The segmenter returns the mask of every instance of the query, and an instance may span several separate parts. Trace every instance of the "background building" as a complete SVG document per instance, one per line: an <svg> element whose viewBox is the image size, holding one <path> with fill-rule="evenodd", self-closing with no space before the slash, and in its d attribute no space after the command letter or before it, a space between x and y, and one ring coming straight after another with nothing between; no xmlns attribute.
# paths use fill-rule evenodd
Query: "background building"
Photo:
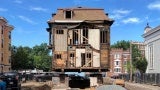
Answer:
<svg viewBox="0 0 160 90"><path fill-rule="evenodd" d="M131 43L132 45L136 45L139 50L140 50L142 57L146 56L145 55L145 46L144 42L140 42L132 41Z"/></svg>
<svg viewBox="0 0 160 90"><path fill-rule="evenodd" d="M108 76L112 76L116 75L123 74L127 73L127 64L130 60L130 51L128 50L124 50L121 48L112 48L110 52L110 72L107 72Z"/></svg>
<svg viewBox="0 0 160 90"><path fill-rule="evenodd" d="M160 64L159 66L160 62L160 26L158 26L152 29L153 28L149 27L148 23L147 25L144 32L143 36L145 40L144 42L145 44L145 56L147 60L148 64L147 68L146 73L160 73Z"/></svg>
<svg viewBox="0 0 160 90"><path fill-rule="evenodd" d="M0 17L0 72L2 72L9 71L11 68L11 31L13 30L13 26L9 25L7 21L4 17Z"/></svg>
<svg viewBox="0 0 160 90"><path fill-rule="evenodd" d="M110 40L110 26L112 25L113 21L113 20L108 17L108 14L105 14L103 9L95 8L88 8L79 7L75 8L62 8L58 9L57 13L52 15L52 19L48 21L49 28L47 30L49 33L49 40L50 48L52 49L53 53L53 59L52 66L53 70L58 71L67 71L82 72L80 71L87 72L108 71L109 67L109 60Z"/></svg>

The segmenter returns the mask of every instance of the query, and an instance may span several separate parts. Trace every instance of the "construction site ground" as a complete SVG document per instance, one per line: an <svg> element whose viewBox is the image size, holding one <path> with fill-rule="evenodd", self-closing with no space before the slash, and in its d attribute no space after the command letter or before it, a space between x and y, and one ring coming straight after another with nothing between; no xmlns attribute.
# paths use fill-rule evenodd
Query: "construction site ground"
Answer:
<svg viewBox="0 0 160 90"><path fill-rule="evenodd" d="M55 84L51 82L53 81L40 82L32 81L28 81L24 83L22 83L21 87L22 85L22 90L79 90L81 89L77 88L72 89L74 88L70 89L72 88L66 86L66 85L61 83L59 84L53 85ZM93 90L90 88L84 88L86 89L82 89L85 90Z"/></svg>

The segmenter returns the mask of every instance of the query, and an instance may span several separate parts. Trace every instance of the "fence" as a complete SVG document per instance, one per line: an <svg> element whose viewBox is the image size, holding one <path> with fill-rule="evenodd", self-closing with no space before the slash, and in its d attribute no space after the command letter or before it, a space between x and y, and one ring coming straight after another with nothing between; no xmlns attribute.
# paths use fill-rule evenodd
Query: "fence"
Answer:
<svg viewBox="0 0 160 90"><path fill-rule="evenodd" d="M160 73L145 73L141 74L135 74L131 75L134 76L132 78L133 82L140 83L148 84L160 86ZM130 79L130 74L120 74L119 77L120 78L126 81L129 81Z"/></svg>

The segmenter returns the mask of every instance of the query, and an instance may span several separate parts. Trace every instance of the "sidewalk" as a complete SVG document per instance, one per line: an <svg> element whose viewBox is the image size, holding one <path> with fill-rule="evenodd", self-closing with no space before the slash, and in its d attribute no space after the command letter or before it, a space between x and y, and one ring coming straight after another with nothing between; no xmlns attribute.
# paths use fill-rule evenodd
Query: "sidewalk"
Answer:
<svg viewBox="0 0 160 90"><path fill-rule="evenodd" d="M149 85L145 84L135 83L125 82L125 88L129 89L130 90L160 90L160 87L158 86Z"/></svg>

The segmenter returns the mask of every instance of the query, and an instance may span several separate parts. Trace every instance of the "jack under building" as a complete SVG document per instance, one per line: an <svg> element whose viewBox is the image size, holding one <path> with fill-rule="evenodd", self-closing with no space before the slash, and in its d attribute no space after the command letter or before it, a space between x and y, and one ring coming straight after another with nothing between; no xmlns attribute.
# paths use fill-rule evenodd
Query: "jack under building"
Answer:
<svg viewBox="0 0 160 90"><path fill-rule="evenodd" d="M113 24L114 20L110 19L106 13L105 15L104 9L94 8L89 8L78 7L74 8L59 8L55 14L52 14L52 18L47 22L49 27L47 30L49 33L49 48L52 49L53 56L52 65L52 69L53 71L76 72L91 72L108 71L109 69L109 65L110 37L110 26Z"/></svg>

